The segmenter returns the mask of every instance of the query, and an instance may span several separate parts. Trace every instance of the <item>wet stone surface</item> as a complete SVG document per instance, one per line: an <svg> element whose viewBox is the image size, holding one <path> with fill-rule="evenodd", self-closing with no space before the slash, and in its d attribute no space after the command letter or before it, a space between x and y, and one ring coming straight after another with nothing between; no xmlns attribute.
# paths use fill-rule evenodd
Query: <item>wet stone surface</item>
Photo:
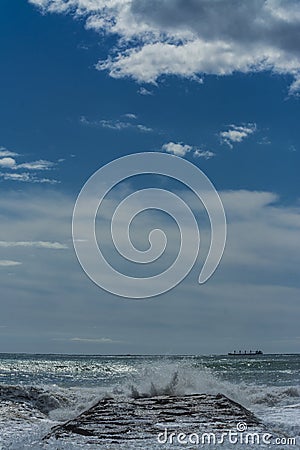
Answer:
<svg viewBox="0 0 300 450"><path fill-rule="evenodd" d="M92 407L75 418L61 425L55 426L43 440L55 439L73 442L78 438L87 444L116 443L123 444L129 442L156 438L159 433L166 429L178 432L193 433L213 432L218 433L227 430L236 430L237 423L245 423L248 430L264 431L264 427L255 415L239 404L220 394L216 395L199 394L195 395L175 396L160 396L148 398L130 399L123 400L110 398L103 399Z"/></svg>

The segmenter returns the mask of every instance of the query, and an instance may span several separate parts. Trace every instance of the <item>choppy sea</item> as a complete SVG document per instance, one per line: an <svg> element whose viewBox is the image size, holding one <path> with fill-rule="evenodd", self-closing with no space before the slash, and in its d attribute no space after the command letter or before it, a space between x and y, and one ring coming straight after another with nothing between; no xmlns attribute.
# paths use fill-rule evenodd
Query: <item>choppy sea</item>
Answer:
<svg viewBox="0 0 300 450"><path fill-rule="evenodd" d="M280 355L266 355L246 357L214 356L101 356L0 354L0 450L41 449L73 449L82 447L68 443L42 443L42 439L53 426L72 418L96 403L100 399L108 395L123 399L145 394L150 395L168 394L177 395L199 393L217 394L222 393L241 404L253 412L269 427L296 438L297 444L292 448L300 448L300 354ZM134 449L135 445L133 441L128 448Z"/></svg>

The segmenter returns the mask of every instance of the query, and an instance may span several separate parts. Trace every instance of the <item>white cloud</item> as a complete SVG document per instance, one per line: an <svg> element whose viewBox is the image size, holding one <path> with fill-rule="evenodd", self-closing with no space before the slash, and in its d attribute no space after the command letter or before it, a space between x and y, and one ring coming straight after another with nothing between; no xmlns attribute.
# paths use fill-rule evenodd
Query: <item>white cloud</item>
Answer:
<svg viewBox="0 0 300 450"><path fill-rule="evenodd" d="M38 248L57 249L67 249L68 247L64 244L62 244L58 242L38 241L0 241L0 247L6 247L4 248L15 247L33 247Z"/></svg>
<svg viewBox="0 0 300 450"><path fill-rule="evenodd" d="M13 158L9 157L5 157L0 159L0 167L13 169L14 170L22 169L33 170L47 170L53 167L55 164L52 162L44 160L40 160L26 163L17 164L16 160Z"/></svg>
<svg viewBox="0 0 300 450"><path fill-rule="evenodd" d="M133 120L137 119L137 115L132 113L126 113L124 116L128 118Z"/></svg>
<svg viewBox="0 0 300 450"><path fill-rule="evenodd" d="M11 157L20 156L16 153L8 150L4 147L0 147L0 158L7 157Z"/></svg>
<svg viewBox="0 0 300 450"><path fill-rule="evenodd" d="M143 132L151 132L153 131L152 128L146 126L142 124L138 124L137 123L136 128Z"/></svg>
<svg viewBox="0 0 300 450"><path fill-rule="evenodd" d="M16 163L15 159L14 159L10 157L5 157L0 159L0 167L7 168L14 168L16 167Z"/></svg>
<svg viewBox="0 0 300 450"><path fill-rule="evenodd" d="M170 153L177 156L184 157L189 153L192 152L194 157L198 157L206 159L209 159L215 156L215 153L205 150L201 150L198 148L187 144L170 142L169 143L165 143L162 147L162 151L164 151L168 153Z"/></svg>
<svg viewBox="0 0 300 450"><path fill-rule="evenodd" d="M21 262L10 260L0 260L0 266L4 267L17 266L22 264Z"/></svg>
<svg viewBox="0 0 300 450"><path fill-rule="evenodd" d="M114 344L121 343L121 341L116 341L109 338L104 337L100 338L85 338L73 337L75 338L71 338L70 341L75 342L88 343L107 344Z"/></svg>
<svg viewBox="0 0 300 450"><path fill-rule="evenodd" d="M0 179L2 178L3 180L7 181L28 182L26 183L56 184L61 182L59 181L54 179L44 178L40 178L33 174L27 172L23 173L12 173L0 172Z"/></svg>
<svg viewBox="0 0 300 450"><path fill-rule="evenodd" d="M299 95L300 87L300 74L298 73L295 77L295 78L291 85L289 90L290 94L294 95Z"/></svg>
<svg viewBox="0 0 300 450"><path fill-rule="evenodd" d="M179 143L170 142L168 143L163 144L162 149L164 151L168 153L170 153L174 155L183 157L194 148L190 145Z"/></svg>
<svg viewBox="0 0 300 450"><path fill-rule="evenodd" d="M155 82L162 75L176 75L193 79L201 78L201 74L229 75L235 72L248 73L271 71L278 74L289 75L295 79L290 88L291 95L300 89L300 61L299 42L300 2L293 0L262 0L238 2L230 0L202 0L186 2L183 7L182 0L172 0L171 9L169 0L28 0L46 12L71 13L76 17L80 16L86 18L86 27L105 34L115 34L120 40L119 52L115 52L96 66L100 70L107 70L112 77L130 77L139 82ZM139 91L144 96L147 91Z"/></svg>
<svg viewBox="0 0 300 450"><path fill-rule="evenodd" d="M140 87L137 92L141 95L148 96L150 95L151 97L153 94L153 92L148 89L147 89L144 87Z"/></svg>
<svg viewBox="0 0 300 450"><path fill-rule="evenodd" d="M209 159L215 156L215 153L211 151L206 150L202 150L196 149L193 154L194 157L198 157L206 159Z"/></svg>
<svg viewBox="0 0 300 450"><path fill-rule="evenodd" d="M0 168L1 168L7 171L0 172L0 179L7 181L15 181L31 183L42 183L55 184L60 181L52 179L46 178L40 178L34 171L44 171L52 169L56 164L50 161L46 160L39 160L30 162L26 162L18 163L15 158L22 156L19 154L8 150L3 147L0 147ZM17 173L17 171L26 169L27 172Z"/></svg>
<svg viewBox="0 0 300 450"><path fill-rule="evenodd" d="M221 142L226 144L231 148L233 148L233 144L242 142L243 140L256 131L256 124L250 123L249 124L240 126L234 125L230 125L229 129L225 131L220 132L220 136Z"/></svg>
<svg viewBox="0 0 300 450"><path fill-rule="evenodd" d="M108 120L104 119L98 120L88 120L85 116L81 116L80 121L83 125L106 128L112 130L121 131L127 129L133 129L138 130L142 132L149 132L154 131L150 128L142 124L138 124L130 122L126 122L119 120ZM136 119L137 116L133 114L126 114L125 116L130 119Z"/></svg>
<svg viewBox="0 0 300 450"><path fill-rule="evenodd" d="M18 174L14 173L6 173L0 172L0 178L4 179L5 181L9 181L9 180L13 181L30 182L31 180L31 178L29 174L27 173Z"/></svg>
<svg viewBox="0 0 300 450"><path fill-rule="evenodd" d="M124 53L119 53L117 57L98 62L97 67L98 70L107 70L113 78L131 77L140 83L144 82L153 83L162 75L177 75L183 77L192 79L198 74L225 75L230 75L235 71L239 71L243 73L252 72L251 68L255 65L255 59L259 64L259 51L256 49L253 51L254 55L240 51L227 43L222 41L212 42L208 42L204 39L197 39L184 43L178 44L166 42L157 42L146 44L141 47L132 49Z"/></svg>
<svg viewBox="0 0 300 450"><path fill-rule="evenodd" d="M56 165L53 162L45 160L38 160L31 162L18 164L16 167L16 169L39 170L48 170L54 167Z"/></svg>
<svg viewBox="0 0 300 450"><path fill-rule="evenodd" d="M95 123L100 125L104 128L107 128L115 130L121 130L132 127L132 124L128 122L124 122L117 120L101 120L98 122Z"/></svg>

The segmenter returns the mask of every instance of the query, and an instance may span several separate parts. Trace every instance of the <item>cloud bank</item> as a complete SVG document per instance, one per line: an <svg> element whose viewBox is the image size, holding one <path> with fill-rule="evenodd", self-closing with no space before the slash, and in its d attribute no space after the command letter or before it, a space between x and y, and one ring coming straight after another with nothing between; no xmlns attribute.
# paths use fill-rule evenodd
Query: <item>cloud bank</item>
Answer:
<svg viewBox="0 0 300 450"><path fill-rule="evenodd" d="M202 261L197 262L195 269L176 289L154 300L140 302L118 299L96 287L83 272L72 249L70 223L74 199L57 192L46 192L34 193L10 192L0 198L0 209L8 212L0 222L0 232L8 242L1 249L1 260L23 263L18 266L14 263L2 263L0 272L1 294L1 322L13 327L10 335L1 336L2 349L11 351L74 352L92 352L96 341L111 348L112 343L103 341L102 337L126 343L126 353L163 353L171 350L184 353L211 352L225 352L238 341L244 347L250 342L254 345L264 343L264 351L296 351L299 346L299 294L300 216L299 205L280 205L278 197L272 192L234 191L220 192L225 208L228 221L228 242L222 262L213 278L200 288L197 282L198 271ZM149 224L163 229L169 238L173 237L173 228L166 218L155 216L151 219L147 216L135 225L134 241L138 245L147 243ZM36 245L10 245L21 242L67 243L70 250L58 251L48 248L32 248ZM110 239L106 240L106 233L101 235L113 265L119 261L119 256L112 253ZM118 193L105 203L104 212L113 210L120 199ZM187 193L185 199L193 210L197 212L199 205L195 198ZM203 235L203 257L207 246L206 223L201 222L201 239ZM115 344L114 352L124 353L124 344ZM103 217L101 229L108 224L108 218ZM176 250L175 242L170 240L170 251Z"/></svg>
<svg viewBox="0 0 300 450"><path fill-rule="evenodd" d="M281 75L289 75L292 81L289 90L292 95L300 90L300 3L296 0L185 0L95 0L27 0L32 4L40 8L42 12L69 13L77 17L85 17L86 29L92 29L103 34L116 36L118 45L106 59L98 62L97 66L98 70L105 70L114 78L130 77L140 83L155 83L161 75L174 75L192 79L199 79L199 75L230 75L236 72L249 73L268 71Z"/></svg>

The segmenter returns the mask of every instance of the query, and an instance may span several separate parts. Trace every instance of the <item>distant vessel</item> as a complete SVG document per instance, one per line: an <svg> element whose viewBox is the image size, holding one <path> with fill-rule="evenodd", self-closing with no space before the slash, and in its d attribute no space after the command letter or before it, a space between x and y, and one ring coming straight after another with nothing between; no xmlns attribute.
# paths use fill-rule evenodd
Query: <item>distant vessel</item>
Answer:
<svg viewBox="0 0 300 450"><path fill-rule="evenodd" d="M229 352L228 355L231 356L248 356L263 355L263 352L260 350L252 351L250 350L249 352L245 351L243 353L240 349L240 351Z"/></svg>

